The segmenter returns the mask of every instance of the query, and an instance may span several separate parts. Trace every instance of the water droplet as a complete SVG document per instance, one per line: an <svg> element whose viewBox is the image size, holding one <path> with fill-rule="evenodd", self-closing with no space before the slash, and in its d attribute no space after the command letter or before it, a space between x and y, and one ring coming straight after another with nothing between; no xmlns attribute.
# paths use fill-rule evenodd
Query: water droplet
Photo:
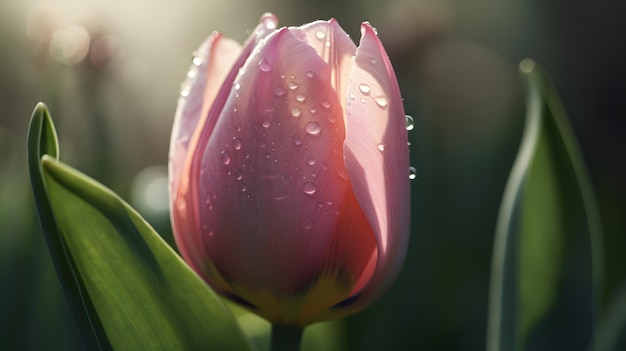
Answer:
<svg viewBox="0 0 626 351"><path fill-rule="evenodd" d="M361 83L359 86L359 90L362 94L367 95L369 95L371 91L371 87L368 85L364 83Z"/></svg>
<svg viewBox="0 0 626 351"><path fill-rule="evenodd" d="M239 132L243 129L242 128L241 124L237 124L236 128L237 132Z"/></svg>
<svg viewBox="0 0 626 351"><path fill-rule="evenodd" d="M328 119L330 123L335 123L337 119L335 115L330 115L329 114Z"/></svg>
<svg viewBox="0 0 626 351"><path fill-rule="evenodd" d="M233 106L233 111L234 113L238 112L238 107L237 106Z"/></svg>
<svg viewBox="0 0 626 351"><path fill-rule="evenodd" d="M324 31L320 30L318 30L315 34L316 38L321 41L322 40L326 37L326 33Z"/></svg>
<svg viewBox="0 0 626 351"><path fill-rule="evenodd" d="M197 71L195 69L191 69L193 70L188 71L187 76L188 78L192 79L197 76Z"/></svg>
<svg viewBox="0 0 626 351"><path fill-rule="evenodd" d="M238 90L242 87L241 86L239 83L235 83L234 85L234 89L237 90Z"/></svg>
<svg viewBox="0 0 626 351"><path fill-rule="evenodd" d="M189 88L186 84L182 84L179 91L181 96L183 97L187 97L190 93L190 89Z"/></svg>
<svg viewBox="0 0 626 351"><path fill-rule="evenodd" d="M414 128L414 121L413 117L409 115L405 115L406 125L406 130L409 131L413 130Z"/></svg>
<svg viewBox="0 0 626 351"><path fill-rule="evenodd" d="M281 79L285 79L286 77L286 75L285 74L281 74L280 77Z"/></svg>
<svg viewBox="0 0 626 351"><path fill-rule="evenodd" d="M250 154L246 151L245 153L244 151L244 158L249 159L250 158Z"/></svg>
<svg viewBox="0 0 626 351"><path fill-rule="evenodd" d="M331 104L328 100L324 100L320 102L321 106L327 109L330 108Z"/></svg>
<svg viewBox="0 0 626 351"><path fill-rule="evenodd" d="M242 146L241 140L239 138L235 137L233 137L232 141L232 145L235 150L240 150Z"/></svg>
<svg viewBox="0 0 626 351"><path fill-rule="evenodd" d="M292 108L290 112L293 117L299 117L301 114L301 109L297 107L293 107L295 108Z"/></svg>
<svg viewBox="0 0 626 351"><path fill-rule="evenodd" d="M310 71L307 71L306 76L309 78L313 78L314 76L314 72Z"/></svg>
<svg viewBox="0 0 626 351"><path fill-rule="evenodd" d="M231 161L231 156L229 152L225 150L223 150L220 155L220 158L222 162L224 165L228 165Z"/></svg>
<svg viewBox="0 0 626 351"><path fill-rule="evenodd" d="M304 94L300 93L296 94L295 97L296 101L301 102L303 102L306 98L306 96Z"/></svg>
<svg viewBox="0 0 626 351"><path fill-rule="evenodd" d="M199 57L198 57L196 52L194 52L194 58L193 56L192 61L193 65L198 66L202 64L202 59Z"/></svg>
<svg viewBox="0 0 626 351"><path fill-rule="evenodd" d="M317 111L318 110L314 108L310 108L310 110L309 110L311 114L315 114Z"/></svg>
<svg viewBox="0 0 626 351"><path fill-rule="evenodd" d="M236 170L234 174L235 174L235 179L237 180L241 180L243 178L243 174L242 170Z"/></svg>
<svg viewBox="0 0 626 351"><path fill-rule="evenodd" d="M383 96L377 96L379 97L375 97L374 99L376 103L380 108L385 109L388 105L388 101L387 97Z"/></svg>
<svg viewBox="0 0 626 351"><path fill-rule="evenodd" d="M313 228L314 226L314 222L311 218L307 217L303 220L302 224L303 228L307 230L309 230Z"/></svg>
<svg viewBox="0 0 626 351"><path fill-rule="evenodd" d="M258 66L259 64L259 69L264 72L270 72L272 69L272 67L266 59L263 59L259 61Z"/></svg>
<svg viewBox="0 0 626 351"><path fill-rule="evenodd" d="M265 128L268 128L270 125L270 121L266 119L267 120L263 120L262 122L262 126Z"/></svg>
<svg viewBox="0 0 626 351"><path fill-rule="evenodd" d="M272 13L268 12L262 15L260 19L260 23L263 23L267 29L274 29L277 27L278 21L277 17Z"/></svg>
<svg viewBox="0 0 626 351"><path fill-rule="evenodd" d="M294 90L298 88L299 86L296 82L292 81L289 81L288 84L288 86L290 90Z"/></svg>
<svg viewBox="0 0 626 351"><path fill-rule="evenodd" d="M377 60L374 58L373 58L369 61L373 64L377 64Z"/></svg>
<svg viewBox="0 0 626 351"><path fill-rule="evenodd" d="M416 168L412 166L409 166L409 179L412 180L416 179Z"/></svg>
<svg viewBox="0 0 626 351"><path fill-rule="evenodd" d="M304 182L302 189L304 193L308 195L311 195L315 194L316 190L317 190L316 185L315 183L311 182L306 182L305 184Z"/></svg>
<svg viewBox="0 0 626 351"><path fill-rule="evenodd" d="M324 44L325 47L329 48L331 45L331 43L328 39Z"/></svg>
<svg viewBox="0 0 626 351"><path fill-rule="evenodd" d="M247 199L251 199L253 197L252 193L248 193L245 195Z"/></svg>
<svg viewBox="0 0 626 351"><path fill-rule="evenodd" d="M294 145L299 146L302 144L302 139L295 137L291 139L293 140L292 141Z"/></svg>
<svg viewBox="0 0 626 351"><path fill-rule="evenodd" d="M307 164L311 166L315 165L316 161L314 158L310 158L307 160Z"/></svg>
<svg viewBox="0 0 626 351"><path fill-rule="evenodd" d="M383 143L379 143L377 146L377 147L381 152L385 150L385 145Z"/></svg>
<svg viewBox="0 0 626 351"><path fill-rule="evenodd" d="M355 100L355 95L351 93L349 95L348 93L348 98L351 100Z"/></svg>
<svg viewBox="0 0 626 351"><path fill-rule="evenodd" d="M320 209L323 209L325 205L324 204L323 202L319 202L317 206L319 210Z"/></svg>
<svg viewBox="0 0 626 351"><path fill-rule="evenodd" d="M247 189L247 185L246 187L245 183L241 183L239 189L241 192L245 192Z"/></svg>
<svg viewBox="0 0 626 351"><path fill-rule="evenodd" d="M278 97L283 96L287 93L286 92L281 86L276 86L274 89L274 95Z"/></svg>
<svg viewBox="0 0 626 351"><path fill-rule="evenodd" d="M322 126L318 123L314 121L310 121L305 127L305 130L307 134L314 136L320 134L320 133L322 130Z"/></svg>

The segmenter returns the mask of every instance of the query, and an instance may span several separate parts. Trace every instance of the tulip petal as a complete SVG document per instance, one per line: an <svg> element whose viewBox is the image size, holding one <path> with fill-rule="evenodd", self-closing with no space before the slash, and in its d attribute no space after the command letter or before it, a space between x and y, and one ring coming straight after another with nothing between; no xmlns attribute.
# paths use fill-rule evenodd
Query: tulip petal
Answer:
<svg viewBox="0 0 626 351"><path fill-rule="evenodd" d="M341 106L330 82L331 70L314 49L287 29L283 28L270 36L248 60L236 82L212 135L200 156L202 160L198 191L200 203L209 202L201 210L204 244L212 260L226 280L236 277L233 285L252 287L261 286L280 295L291 296L305 291L318 276L349 185L342 157L342 144L345 137Z"/></svg>
<svg viewBox="0 0 626 351"><path fill-rule="evenodd" d="M348 87L348 79L351 71L352 61L356 51L356 46L347 33L343 30L335 19L327 21L316 21L302 26L298 28L289 28L292 32L306 42L317 51L319 56L328 64L331 70L331 83L339 97L345 97ZM340 100L345 111L345 101L341 98Z"/></svg>
<svg viewBox="0 0 626 351"><path fill-rule="evenodd" d="M368 286L364 289L361 305L372 298L371 293L380 294L395 277L404 258L408 241L409 217L409 195L407 134L401 97L395 74L385 51L374 30L368 23L364 23L361 28L362 36L350 77L347 102L346 140L344 144L345 163L357 201L364 212L376 235L378 249L376 267Z"/></svg>
<svg viewBox="0 0 626 351"><path fill-rule="evenodd" d="M211 262L206 261L208 255L202 243L202 231L199 218L197 177L191 176L199 173L198 145L206 145L207 141L211 135L218 118L229 95L235 79L254 48L260 41L275 30L277 23L276 17L269 13L262 16L260 22L244 45L239 56L228 72L212 104L206 104L209 112L201 112L199 119L192 136L187 146L189 151L185 156L179 174L177 188L171 188L172 213L171 218L177 245L182 255L192 268L197 272L218 291L232 295L232 291ZM182 158L183 154L177 154L174 158L178 163L178 157ZM170 161L171 170L174 162ZM205 111L204 106L201 111Z"/></svg>
<svg viewBox="0 0 626 351"><path fill-rule="evenodd" d="M170 144L169 166L170 192L172 200L178 187L178 181L187 153L189 141L197 126L201 116L206 116L223 82L241 51L241 45L233 40L224 37L215 31L203 42L195 53L185 81L181 87L181 95L179 99L173 126Z"/></svg>

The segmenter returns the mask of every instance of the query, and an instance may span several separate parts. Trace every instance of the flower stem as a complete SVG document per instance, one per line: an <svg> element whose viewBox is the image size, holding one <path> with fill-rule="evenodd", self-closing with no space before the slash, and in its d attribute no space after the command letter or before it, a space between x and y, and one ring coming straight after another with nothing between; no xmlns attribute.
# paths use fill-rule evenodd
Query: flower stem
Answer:
<svg viewBox="0 0 626 351"><path fill-rule="evenodd" d="M295 326L288 326L273 324L271 332L271 342L270 351L299 351L300 349L303 328Z"/></svg>

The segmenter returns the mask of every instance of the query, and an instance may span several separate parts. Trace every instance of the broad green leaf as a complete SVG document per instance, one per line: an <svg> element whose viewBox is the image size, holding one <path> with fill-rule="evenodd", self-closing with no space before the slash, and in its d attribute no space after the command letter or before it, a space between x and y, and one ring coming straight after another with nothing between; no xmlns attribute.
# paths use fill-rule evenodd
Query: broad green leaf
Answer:
<svg viewBox="0 0 626 351"><path fill-rule="evenodd" d="M57 159L59 152L57 135L51 117L45 104L40 103L35 106L30 122L27 142L28 150L28 163L31 183L38 215L50 254L54 266L73 315L81 332L84 343L89 349L98 350L107 350L111 348L90 300L85 290L82 280L78 274L72 258L68 253L65 243L58 229L49 201L42 175L41 158L45 154Z"/></svg>
<svg viewBox="0 0 626 351"><path fill-rule="evenodd" d="M212 349L217 350L247 350L249 345L231 313L215 294L153 230L132 208L111 191L70 167L50 157L43 156L42 163L44 178L52 210L60 231L94 305L113 348L117 350L161 349L174 350Z"/></svg>
<svg viewBox="0 0 626 351"><path fill-rule="evenodd" d="M601 269L600 231L596 206L585 166L563 108L553 87L543 70L531 60L524 60L520 65L521 75L527 86L526 125L519 151L503 196L496 232L492 269L487 343L489 351L549 349L585 350L594 341L594 324Z"/></svg>

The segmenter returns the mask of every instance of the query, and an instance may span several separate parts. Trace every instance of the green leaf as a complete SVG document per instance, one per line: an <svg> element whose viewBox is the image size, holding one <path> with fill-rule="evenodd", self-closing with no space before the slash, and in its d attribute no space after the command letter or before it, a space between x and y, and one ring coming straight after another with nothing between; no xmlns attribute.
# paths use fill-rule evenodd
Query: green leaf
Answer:
<svg viewBox="0 0 626 351"><path fill-rule="evenodd" d="M519 151L504 193L497 225L493 254L487 342L489 351L504 350L562 349L573 350L586 349L589 344L594 342L594 325L601 274L601 248L599 223L596 205L585 166L563 108L553 87L544 71L531 60L524 60L520 65L521 74L527 86L526 125Z"/></svg>
<svg viewBox="0 0 626 351"><path fill-rule="evenodd" d="M190 349L246 350L249 346L230 311L208 287L153 230L132 208L111 191L70 167L45 155L42 160L43 172L50 203L61 233L82 278L111 344L115 350L159 349L170 350Z"/></svg>
<svg viewBox="0 0 626 351"><path fill-rule="evenodd" d="M38 104L33 112L28 137L28 159L31 181L41 225L57 272L88 349L100 350L117 349L162 349L166 350L183 349L248 350L250 346L230 312L207 286L129 205L108 189L58 161L58 141L50 115L44 104Z"/></svg>
<svg viewBox="0 0 626 351"><path fill-rule="evenodd" d="M601 351L617 351L626 349L626 280L616 290L610 302L607 304L606 313L599 325L597 336L596 350Z"/></svg>
<svg viewBox="0 0 626 351"><path fill-rule="evenodd" d="M27 142L28 154L28 163L31 183L38 215L50 254L53 263L69 305L80 331L86 347L95 350L107 350L111 348L83 284L72 259L68 252L62 236L58 229L49 201L42 175L41 158L45 154L57 159L59 152L57 135L50 115L45 104L40 103L35 106L30 122Z"/></svg>

